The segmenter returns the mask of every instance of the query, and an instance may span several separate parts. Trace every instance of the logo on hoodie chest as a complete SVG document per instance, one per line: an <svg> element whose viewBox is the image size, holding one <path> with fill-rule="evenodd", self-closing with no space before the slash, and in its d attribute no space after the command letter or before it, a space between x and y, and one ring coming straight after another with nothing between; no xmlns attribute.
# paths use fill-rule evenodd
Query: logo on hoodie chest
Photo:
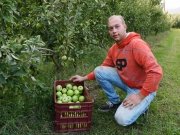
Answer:
<svg viewBox="0 0 180 135"><path fill-rule="evenodd" d="M116 66L118 70L121 70L127 66L127 62L126 59L117 59L116 62Z"/></svg>

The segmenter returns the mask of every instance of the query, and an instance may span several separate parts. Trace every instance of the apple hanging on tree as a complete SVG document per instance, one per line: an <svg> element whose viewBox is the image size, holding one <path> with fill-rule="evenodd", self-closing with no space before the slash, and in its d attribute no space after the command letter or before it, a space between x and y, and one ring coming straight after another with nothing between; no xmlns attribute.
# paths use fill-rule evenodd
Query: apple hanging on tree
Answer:
<svg viewBox="0 0 180 135"><path fill-rule="evenodd" d="M64 57L63 55L61 59L64 61L68 60L67 59L67 56L65 54Z"/></svg>

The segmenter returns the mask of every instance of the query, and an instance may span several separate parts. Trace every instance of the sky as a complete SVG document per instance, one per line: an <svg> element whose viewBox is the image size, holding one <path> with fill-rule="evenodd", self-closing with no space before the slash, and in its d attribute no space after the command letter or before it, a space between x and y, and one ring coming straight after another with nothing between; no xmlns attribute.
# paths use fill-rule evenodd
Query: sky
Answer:
<svg viewBox="0 0 180 135"><path fill-rule="evenodd" d="M166 10L169 9L175 9L180 7L180 0L165 0L165 6Z"/></svg>

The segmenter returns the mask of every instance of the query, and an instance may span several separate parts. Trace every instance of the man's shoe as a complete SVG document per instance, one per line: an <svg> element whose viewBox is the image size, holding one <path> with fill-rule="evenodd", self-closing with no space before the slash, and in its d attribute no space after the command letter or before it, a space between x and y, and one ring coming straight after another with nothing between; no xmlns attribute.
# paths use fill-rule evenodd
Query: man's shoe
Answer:
<svg viewBox="0 0 180 135"><path fill-rule="evenodd" d="M148 109L142 114L144 117L148 116L148 110L150 109Z"/></svg>
<svg viewBox="0 0 180 135"><path fill-rule="evenodd" d="M107 101L106 104L98 108L99 111L103 112L107 112L113 109L114 109L118 108L121 103L121 102L117 104L114 104L109 101Z"/></svg>
<svg viewBox="0 0 180 135"><path fill-rule="evenodd" d="M148 109L143 113L139 116L139 117L133 124L135 123L139 125L144 125L147 119L148 114L148 110L150 109Z"/></svg>

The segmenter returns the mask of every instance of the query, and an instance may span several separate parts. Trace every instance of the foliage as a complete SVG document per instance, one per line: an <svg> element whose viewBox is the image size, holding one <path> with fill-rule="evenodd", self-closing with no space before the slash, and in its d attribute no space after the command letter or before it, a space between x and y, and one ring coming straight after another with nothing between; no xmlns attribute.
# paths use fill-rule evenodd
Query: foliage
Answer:
<svg viewBox="0 0 180 135"><path fill-rule="evenodd" d="M30 91L35 88L30 87L29 82L29 81L33 81L35 85L36 86L44 89L45 87L42 82L39 81L34 78L36 68L36 64L39 63L41 58L38 56L41 56L42 52L38 47L44 47L45 45L43 41L41 40L40 36L37 36L29 38L29 39L19 34L15 35L13 28L15 27L16 23L16 17L19 13L17 12L16 5L15 7L16 2L12 2L8 0L4 0L4 1L0 3L1 8L0 12L2 16L2 18L0 18L0 27L1 25L0 34L0 66L1 70L0 77L0 82L1 92L4 94L16 94L26 93Z"/></svg>
<svg viewBox="0 0 180 135"><path fill-rule="evenodd" d="M89 0L85 1L73 0L55 0L57 1L45 2L38 2L26 1L26 3L22 2L18 2L19 12L21 13L19 19L20 23L15 26L16 32L26 33L27 36L31 36L35 34L41 35L42 39L46 44L47 48L52 50L57 53L49 54L58 69L64 70L63 66L67 64L61 60L61 56L67 55L74 64L74 68L76 69L76 60L80 57L92 52L94 45L107 49L111 42L107 30L107 18L113 14L121 14L127 20L128 30L131 31L135 31L139 33L144 37L151 34L161 32L170 28L169 23L166 18L162 11L161 7L159 6L160 0L155 0L146 2L142 0L132 2L129 0L126 1L122 0ZM42 29L36 29L36 24L42 24ZM27 8L23 8L27 5L31 5Z"/></svg>
<svg viewBox="0 0 180 135"><path fill-rule="evenodd" d="M39 36L38 36L34 38L27 39L19 35L19 40L9 40L6 44L1 46L0 66L1 70L0 79L0 84L3 93L7 92L8 93L12 93L11 91L7 91L12 89L14 90L14 94L26 93L32 89L28 86L29 82L30 81L34 81L39 87L44 88L42 84L35 79L34 76L36 72L36 68L37 67L33 66L40 62L40 59L39 54L42 54L40 50L37 49L37 47L41 47L45 44L41 41Z"/></svg>
<svg viewBox="0 0 180 135"><path fill-rule="evenodd" d="M11 33L12 33L13 24L15 23L15 14L18 14L17 9L16 11L15 1L12 2L11 0L2 0L4 1L0 2L0 17L1 15L0 20L0 45L3 44L5 44L7 39L8 39L8 34Z"/></svg>
<svg viewBox="0 0 180 135"><path fill-rule="evenodd" d="M172 27L175 28L180 28L180 15L178 14L173 14L172 16L171 14Z"/></svg>

